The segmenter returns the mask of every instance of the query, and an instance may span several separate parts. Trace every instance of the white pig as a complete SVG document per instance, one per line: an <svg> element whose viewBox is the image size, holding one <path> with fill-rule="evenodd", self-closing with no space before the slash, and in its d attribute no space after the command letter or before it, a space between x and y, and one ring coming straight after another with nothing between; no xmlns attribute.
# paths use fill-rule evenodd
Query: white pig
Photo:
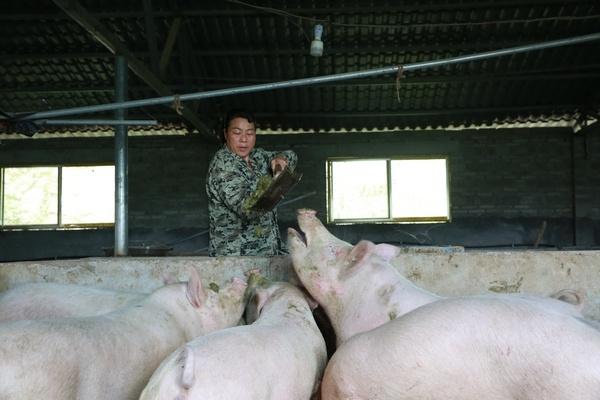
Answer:
<svg viewBox="0 0 600 400"><path fill-rule="evenodd" d="M339 239L330 233L317 218L315 210L302 209L298 211L298 224L305 237L292 228L288 228L288 245L294 268L303 285L314 299L322 306L330 320L335 332L338 345L359 333L368 331L424 305L443 299L443 298L418 287L400 274L389 261L400 253L397 247L386 244L375 245L367 241L362 241L355 246ZM575 291L565 290L553 295L557 298L549 298L538 296L514 295L543 303L571 315L581 317L582 296Z"/></svg>
<svg viewBox="0 0 600 400"><path fill-rule="evenodd" d="M600 332L582 319L553 308L549 304L511 295L483 295L441 300L426 305L380 327L353 337L339 347L327 366L322 386L322 400L436 400L598 400L600 396Z"/></svg>
<svg viewBox="0 0 600 400"><path fill-rule="evenodd" d="M356 262L361 256L352 245L335 237L321 223L313 210L302 209L298 211L298 225L304 234L304 238L292 228L288 228L288 245L294 268L303 285L317 302L322 306L330 320L336 334L338 345L356 334L372 329L417 307L438 300L440 297L419 288L403 276L385 261L396 255L397 248L389 245L378 245L377 251L381 258L374 264L367 267Z"/></svg>
<svg viewBox="0 0 600 400"><path fill-rule="evenodd" d="M246 314L249 322L258 317L251 325L225 329L196 339L178 350L162 363L142 393L141 400L308 400L316 389L326 363L325 342L317 327L306 298L299 289L288 283L280 282L256 290L254 307L249 306Z"/></svg>
<svg viewBox="0 0 600 400"><path fill-rule="evenodd" d="M143 299L147 294L110 290L85 286L50 283L27 283L15 287L0 294L0 322L28 319L37 319L79 317L102 315L120 308L134 304Z"/></svg>
<svg viewBox="0 0 600 400"><path fill-rule="evenodd" d="M200 335L235 325L243 313L246 283L235 277L232 283L220 289L204 289L196 271L191 269L189 282L168 285L158 289L137 304L96 317L17 321L0 324L0 399L99 400L116 400L137 399L148 380L162 360L183 344Z"/></svg>
<svg viewBox="0 0 600 400"><path fill-rule="evenodd" d="M582 297L575 291L561 291L552 298L523 295L504 295L496 294L445 299L423 291L400 276L388 261L395 253L394 247L362 241L353 247L329 234L311 210L300 210L298 218L299 224L306 236L306 244L300 234L290 228L288 239L295 270L306 288L325 308L337 333L339 347L327 367L322 386L322 400L424 400L428 399L471 400L597 399L600 392L600 332L593 321L587 321L580 314ZM385 313L390 313L389 320L385 322ZM378 317L366 315L369 310Z"/></svg>

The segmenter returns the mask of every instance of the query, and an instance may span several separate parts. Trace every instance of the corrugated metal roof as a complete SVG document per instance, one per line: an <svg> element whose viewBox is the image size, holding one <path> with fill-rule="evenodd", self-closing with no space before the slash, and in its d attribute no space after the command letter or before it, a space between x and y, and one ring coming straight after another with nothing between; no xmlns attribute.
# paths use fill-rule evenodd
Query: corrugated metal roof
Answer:
<svg viewBox="0 0 600 400"><path fill-rule="evenodd" d="M433 60L600 32L600 3L583 1L470 1L462 0L398 1L236 1L205 2L165 0L107 1L83 1L79 3L91 18L107 30L175 94L273 82ZM229 107L247 107L257 112L261 128L272 131L348 131L532 124L574 124L576 120L597 118L600 107L600 40L589 43L535 51L484 60L406 72L397 86L395 75L216 98L185 104L209 127L216 126L218 117ZM82 14L69 15L57 5L64 1L5 0L0 18L0 110L9 113L31 112L113 102L114 55L82 25ZM158 119L165 124L183 120L169 107L157 106L129 110L130 117ZM129 99L158 97L144 79L130 71ZM324 56L312 57L308 53L314 23L324 24ZM160 71L161 56L167 60ZM169 36L174 37L173 46L169 47ZM187 127L196 128L188 119Z"/></svg>

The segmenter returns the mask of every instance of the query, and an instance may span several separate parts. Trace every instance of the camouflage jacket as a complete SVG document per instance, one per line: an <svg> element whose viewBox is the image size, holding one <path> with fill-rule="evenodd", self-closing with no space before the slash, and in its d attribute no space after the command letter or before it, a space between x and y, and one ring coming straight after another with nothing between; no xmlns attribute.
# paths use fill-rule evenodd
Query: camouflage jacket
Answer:
<svg viewBox="0 0 600 400"><path fill-rule="evenodd" d="M297 163L297 155L292 151L272 152L257 148L253 149L249 156L251 167L239 156L223 146L214 156L209 165L206 188L208 199L209 226L210 234L209 255L213 256L224 255L255 255L268 256L286 253L285 246L281 239L277 222L276 210L265 212L250 211L243 203L257 188L257 184L262 176L271 174L271 160L279 155L284 156L288 161L288 167L294 171Z"/></svg>

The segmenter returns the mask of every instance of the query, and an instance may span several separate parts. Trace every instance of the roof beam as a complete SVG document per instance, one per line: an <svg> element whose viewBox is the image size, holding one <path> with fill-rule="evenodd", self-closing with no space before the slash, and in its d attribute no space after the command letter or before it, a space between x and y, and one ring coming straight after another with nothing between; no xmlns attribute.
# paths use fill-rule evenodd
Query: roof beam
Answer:
<svg viewBox="0 0 600 400"><path fill-rule="evenodd" d="M85 29L115 55L123 55L126 59L130 68L134 73L151 87L161 96L166 96L173 95L173 92L153 73L120 41L118 37L102 24L96 17L92 15L75 0L53 0L53 2ZM216 142L216 138L211 134L211 130L199 119L197 115L187 108L185 106L182 111L182 116L195 127L204 138L212 142Z"/></svg>
<svg viewBox="0 0 600 400"><path fill-rule="evenodd" d="M584 126L576 132L579 135L600 133L600 122L596 121L592 123Z"/></svg>
<svg viewBox="0 0 600 400"><path fill-rule="evenodd" d="M152 0L143 0L144 14L145 26L146 32L146 36L148 47L150 54L151 66L154 73L157 74L159 73L159 61L157 41L157 34L156 25L154 19L152 5Z"/></svg>
<svg viewBox="0 0 600 400"><path fill-rule="evenodd" d="M443 109L397 110L365 112L337 112L333 111L313 112L289 112L282 113L278 112L260 111L255 112L255 116L260 120L261 126L273 122L282 122L285 126L285 121L295 121L294 125L298 125L298 120L314 120L306 125L318 126L315 121L319 120L369 118L378 118L415 117L419 118L426 117L455 117L459 119L470 119L464 116L485 116L514 118L519 115L526 119L529 115L543 115L559 117L563 115L576 114L580 107L576 104L557 104L555 105L528 105L512 106L459 108ZM140 114L132 114L130 118L141 119L148 117ZM155 118L159 120L166 115L153 114Z"/></svg>
<svg viewBox="0 0 600 400"><path fill-rule="evenodd" d="M179 52L183 56L179 58L179 62L182 72L183 87L180 91L189 93L207 90L207 87L202 78L204 74L200 69L197 58L193 56L193 39L189 21L185 22L183 32L179 35L178 46ZM199 109L202 104L206 104L201 101L195 100L188 103L193 110L198 113Z"/></svg>
<svg viewBox="0 0 600 400"><path fill-rule="evenodd" d="M406 117L443 117L453 116L459 119L469 119L464 116L473 115L491 114L500 118L521 115L525 118L531 114L537 115L539 114L559 116L565 114L575 113L580 109L580 105L576 104L559 104L551 105L530 105L487 107L480 107L440 109L398 110L383 111L347 112L324 111L322 112L289 112L282 113L278 112L260 111L255 112L255 116L261 121L261 126L265 123L279 121L285 123L286 120L320 119L325 120L333 119L356 118L383 118ZM129 118L143 119L148 117L140 114L132 114ZM157 114L153 116L160 120L165 115ZM316 123L308 123L307 125L319 125Z"/></svg>
<svg viewBox="0 0 600 400"><path fill-rule="evenodd" d="M334 119L353 119L366 118L370 119L381 118L419 118L422 124L427 124L421 118L426 117L454 117L458 120L465 120L476 119L475 116L480 116L515 119L517 114L525 119L532 115L544 115L559 118L571 114L575 120L580 106L576 104L559 104L557 105L545 105L502 107L482 107L443 109L425 109L417 110L358 112L336 112L332 111L318 112L256 112L255 116L261 121L260 126L267 126L272 123L277 123L293 125L298 125L308 120L304 125L311 126L319 126L319 120L326 121ZM167 123L171 121L172 115L153 113L153 118ZM130 119L148 119L147 115L138 112L128 113Z"/></svg>
<svg viewBox="0 0 600 400"><path fill-rule="evenodd" d="M284 124L288 121L297 120L310 120L305 125L318 126L317 120L369 118L428 117L454 117L459 120L469 119L475 115L486 115L501 118L514 118L517 114L526 119L529 115L543 115L560 117L565 114L571 114L575 115L580 108L578 104L552 104L548 105L481 107L444 109L395 110L391 111L355 112L337 112L333 111L315 112L263 112L259 111L254 113L261 122L260 126L267 125L271 122L280 122ZM172 115L153 113L151 118L164 122L172 121ZM147 115L137 112L128 114L130 119L148 119Z"/></svg>
<svg viewBox="0 0 600 400"><path fill-rule="evenodd" d="M173 49L176 42L176 39L181 26L181 18L177 16L174 20L170 28L160 59L160 65L159 69L161 78L165 79L164 78L166 75L168 65L171 59Z"/></svg>
<svg viewBox="0 0 600 400"><path fill-rule="evenodd" d="M443 11L498 8L507 7L545 7L555 5L565 6L571 3L575 5L579 2L566 0L529 0L526 4L521 0L506 0L491 3L478 1L452 3L441 6L437 4L415 4L389 5L383 8L369 6L365 7L345 7L341 8L331 7L308 8L304 7L291 8L286 6L285 11L290 13L309 17L313 16L333 14L337 15L360 14L375 15L385 13L400 13L424 11ZM262 15L269 14L265 11L240 5L230 8L190 9L158 10L153 14L157 17L168 17L185 16L200 17ZM37 20L41 18L52 19L65 19L65 15L58 13L49 14L31 13L5 13L0 15L0 21L15 20ZM106 11L94 12L94 16L100 18L143 18L143 11L124 11Z"/></svg>
<svg viewBox="0 0 600 400"><path fill-rule="evenodd" d="M462 115L490 113L499 116L502 114L515 113L526 115L534 113L547 113L552 114L561 113L561 111L570 111L577 110L580 106L576 104L557 104L555 105L524 105L512 107L493 107L471 108L440 109L428 110L416 110L394 111L384 112L380 111L374 112L320 112L274 113L266 113L256 112L255 114L258 119L262 121L269 118L282 119L305 119L328 118L337 118L341 119L350 118L371 118L375 117L382 118L407 117L440 116L460 116ZM456 117L460 119L465 119L462 117Z"/></svg>

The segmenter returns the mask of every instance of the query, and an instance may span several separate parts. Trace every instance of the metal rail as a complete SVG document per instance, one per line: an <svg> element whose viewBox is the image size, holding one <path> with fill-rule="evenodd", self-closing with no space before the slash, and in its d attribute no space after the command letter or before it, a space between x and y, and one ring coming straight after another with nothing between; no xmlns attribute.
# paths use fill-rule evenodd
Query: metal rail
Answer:
<svg viewBox="0 0 600 400"><path fill-rule="evenodd" d="M596 40L600 40L600 32L586 35L527 45L437 60L407 64L402 66L398 65L362 71L351 72L285 81L209 91L136 100L72 108L68 109L44 111L23 116L19 120L36 120L46 118L139 107L168 104L176 102L203 99L215 97L280 89L353 79L370 77L395 73L402 67L403 71L409 71L479 60L507 55L562 46L577 44Z"/></svg>

